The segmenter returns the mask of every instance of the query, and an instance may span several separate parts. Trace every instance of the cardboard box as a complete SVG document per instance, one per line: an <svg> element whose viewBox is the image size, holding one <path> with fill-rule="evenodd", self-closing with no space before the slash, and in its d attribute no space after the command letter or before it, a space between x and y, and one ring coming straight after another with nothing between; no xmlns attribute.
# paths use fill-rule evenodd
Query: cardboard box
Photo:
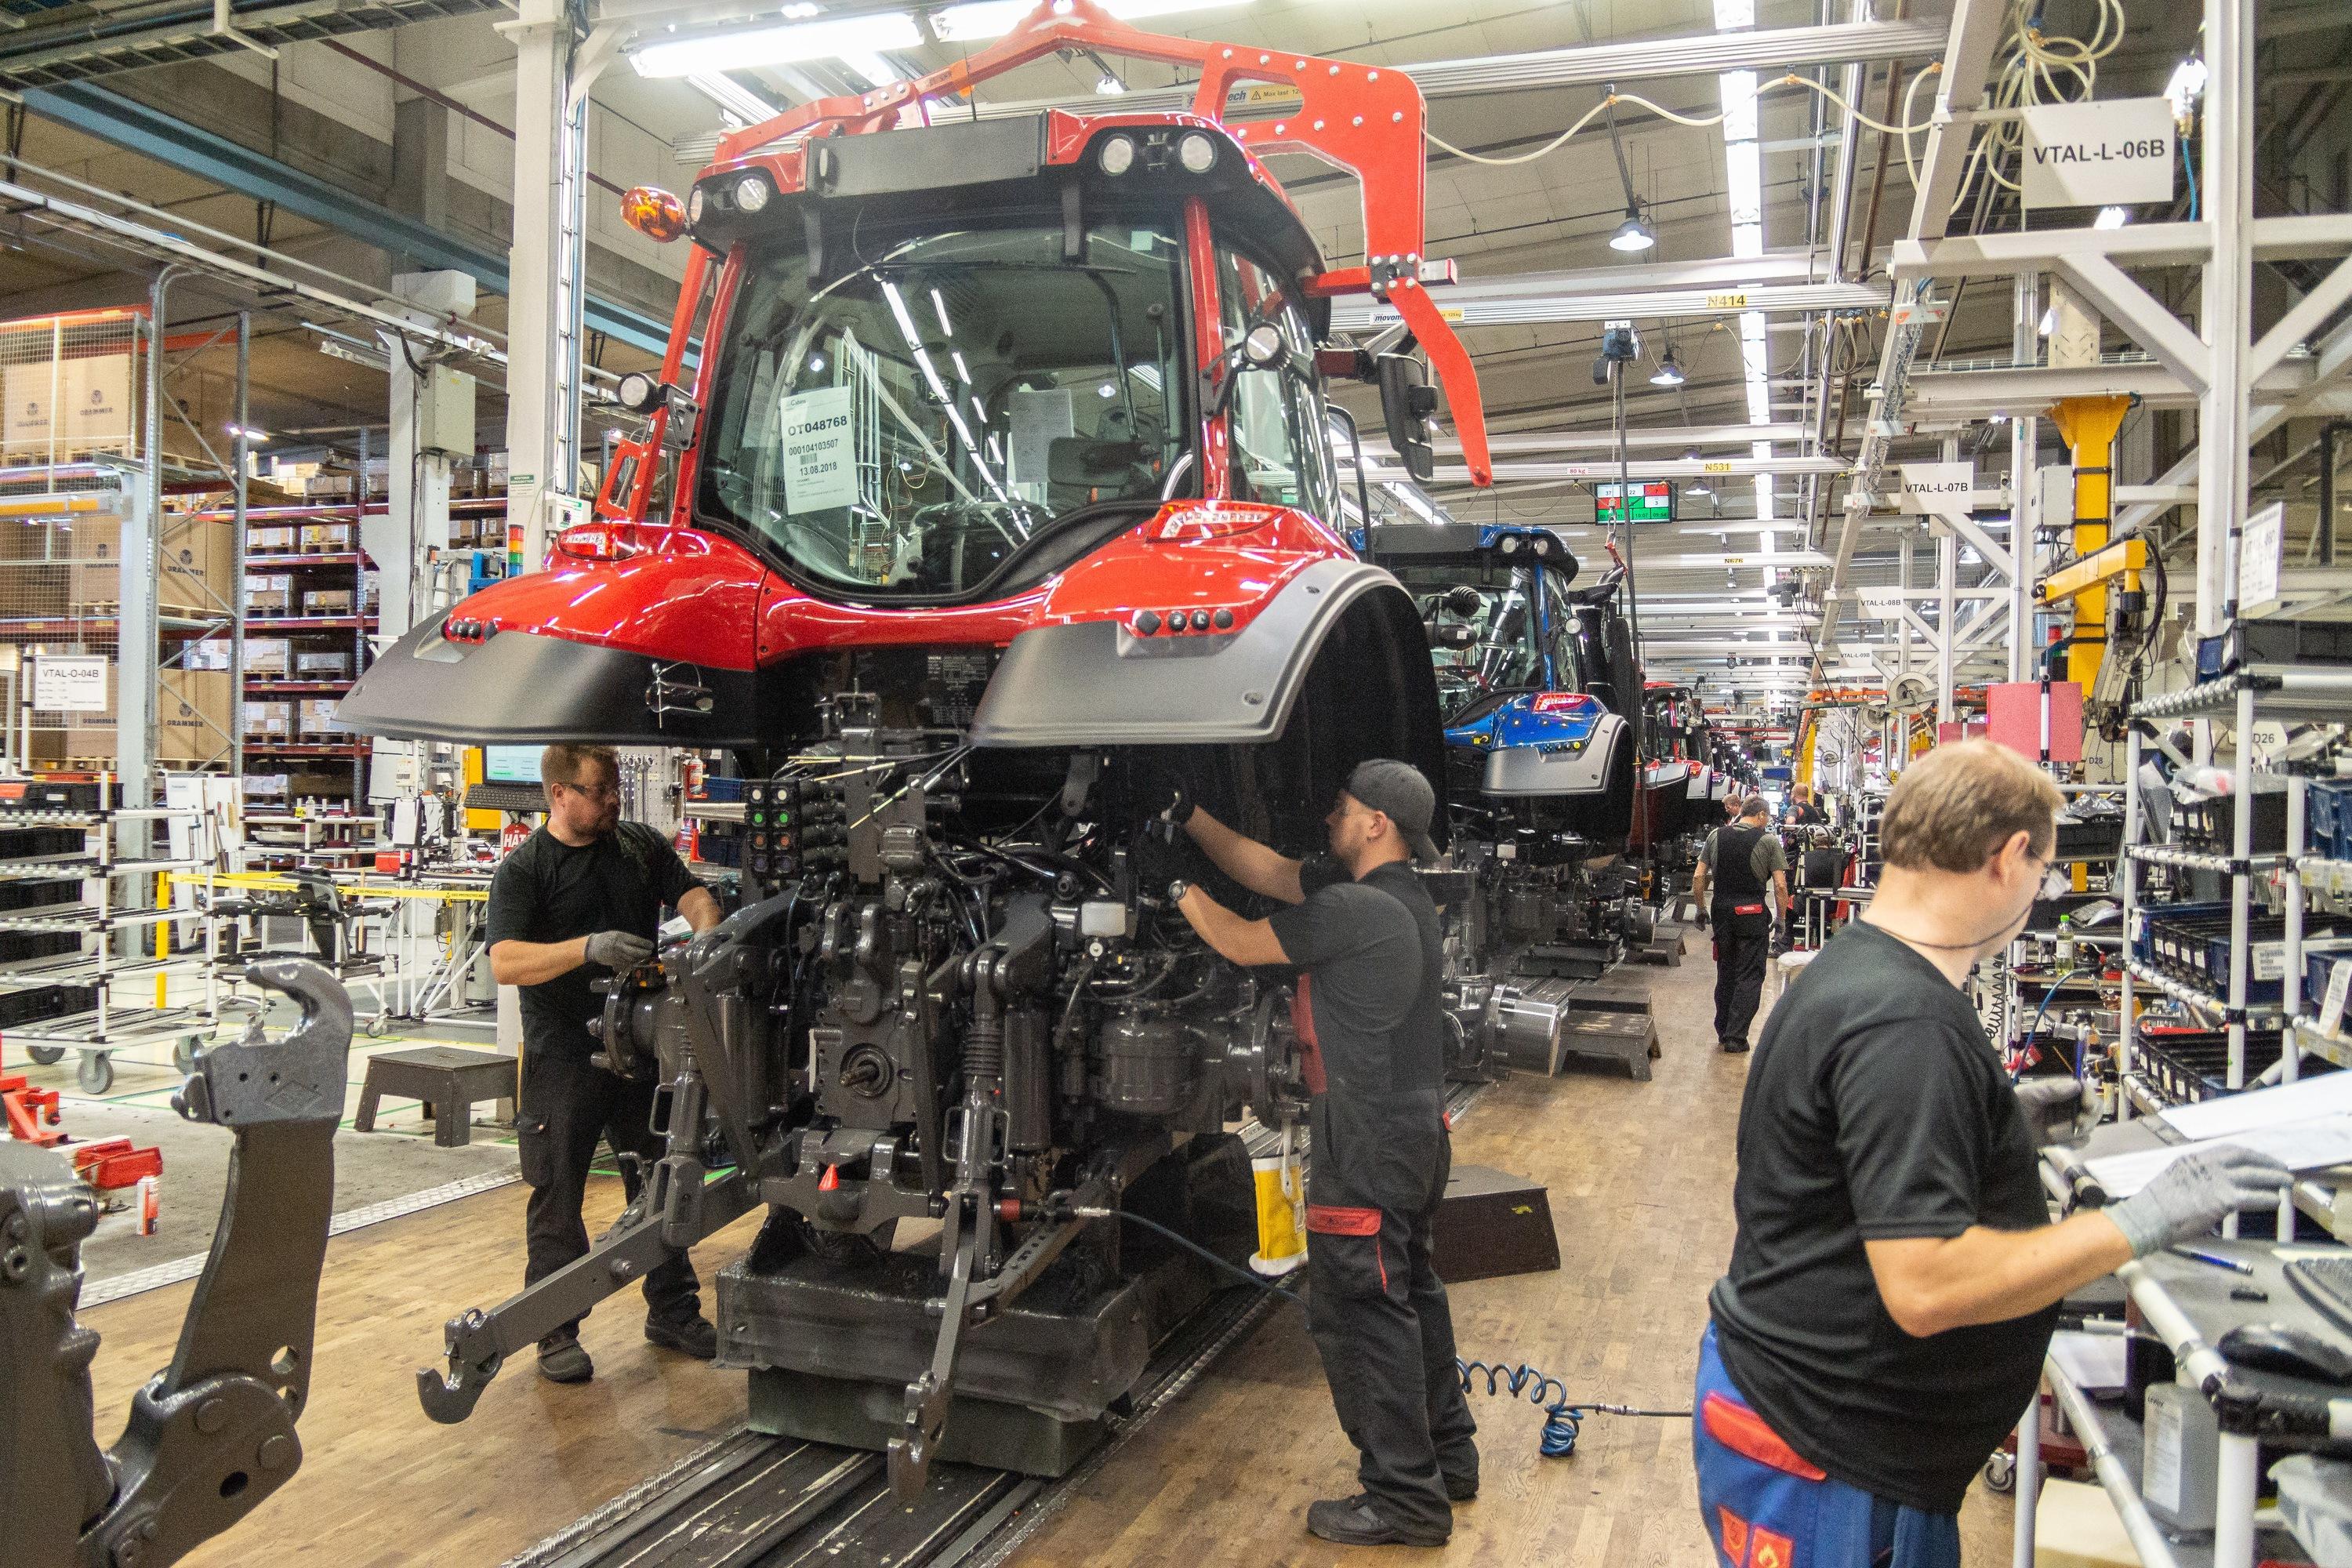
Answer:
<svg viewBox="0 0 2352 1568"><path fill-rule="evenodd" d="M299 549L304 554L348 552L352 547L352 526L348 523L306 523L299 527Z"/></svg>
<svg viewBox="0 0 2352 1568"><path fill-rule="evenodd" d="M164 670L160 675L155 720L155 754L157 762L201 764L227 760L237 742L233 716L236 710L231 678L226 669Z"/></svg>
<svg viewBox="0 0 2352 1568"><path fill-rule="evenodd" d="M249 613L282 616L292 613L294 599L294 579L290 574L248 574L246 581L247 607Z"/></svg>
<svg viewBox="0 0 2352 1568"><path fill-rule="evenodd" d="M155 704L155 761L168 764L205 764L226 762L236 742L234 689L228 670L168 668L159 673ZM116 671L110 667L107 686L108 705L104 712L36 713L29 755L38 763L86 759L112 763L119 756Z"/></svg>
<svg viewBox="0 0 2352 1568"><path fill-rule="evenodd" d="M158 612L194 619L227 616L235 547L229 521L165 514L159 533L155 591ZM76 521L70 530L74 601L85 610L117 607L121 602L121 523L112 518L92 518Z"/></svg>
<svg viewBox="0 0 2352 1568"><path fill-rule="evenodd" d="M317 652L304 651L294 654L293 673L299 678L309 679L350 679L352 655L345 652Z"/></svg>
<svg viewBox="0 0 2352 1568"><path fill-rule="evenodd" d="M233 647L226 636L214 636L189 642L183 649L178 661L181 668L192 670L228 670Z"/></svg>
<svg viewBox="0 0 2352 1568"><path fill-rule="evenodd" d="M332 742L342 739L349 732L336 717L337 699L305 699L299 703L298 730L301 736Z"/></svg>
<svg viewBox="0 0 2352 1568"><path fill-rule="evenodd" d="M131 357L127 352L10 365L5 374L5 418L0 425L0 441L12 459L43 462L96 452L129 451L133 447L139 402L132 395Z"/></svg>
<svg viewBox="0 0 2352 1568"><path fill-rule="evenodd" d="M289 674L289 641L284 638L247 637L245 645L246 672L248 678L283 678Z"/></svg>
<svg viewBox="0 0 2352 1568"><path fill-rule="evenodd" d="M247 700L242 709L244 728L251 735L283 740L290 735L294 720L294 703L283 700Z"/></svg>
<svg viewBox="0 0 2352 1568"><path fill-rule="evenodd" d="M274 553L291 553L299 548L299 531L295 526L252 526L247 532L247 558Z"/></svg>
<svg viewBox="0 0 2352 1568"><path fill-rule="evenodd" d="M321 590L306 590L302 595L302 614L307 616L342 616L353 614L354 592L349 589Z"/></svg>

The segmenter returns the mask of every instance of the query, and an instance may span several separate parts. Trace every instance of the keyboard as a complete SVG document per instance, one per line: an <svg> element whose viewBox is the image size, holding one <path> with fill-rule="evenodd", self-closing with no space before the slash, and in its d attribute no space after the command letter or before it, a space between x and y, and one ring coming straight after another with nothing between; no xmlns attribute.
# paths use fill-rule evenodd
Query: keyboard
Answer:
<svg viewBox="0 0 2352 1568"><path fill-rule="evenodd" d="M501 782L483 782L467 786L464 800L466 809L491 809L518 815L544 812L548 807L543 788L541 784Z"/></svg>
<svg viewBox="0 0 2352 1568"><path fill-rule="evenodd" d="M2283 1262L2282 1272L2298 1293L2338 1327L2352 1331L2352 1255L2344 1258L2294 1258Z"/></svg>

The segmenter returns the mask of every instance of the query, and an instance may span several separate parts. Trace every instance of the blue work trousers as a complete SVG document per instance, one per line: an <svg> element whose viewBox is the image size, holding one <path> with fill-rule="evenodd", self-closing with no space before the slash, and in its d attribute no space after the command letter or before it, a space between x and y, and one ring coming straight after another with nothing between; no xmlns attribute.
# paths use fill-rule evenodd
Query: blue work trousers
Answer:
<svg viewBox="0 0 2352 1568"><path fill-rule="evenodd" d="M1702 1516L1720 1568L1961 1568L1957 1514L1926 1513L1829 1477L1796 1454L1738 1394L1719 1359L1712 1323L1702 1337L1694 1400L1693 1441Z"/></svg>

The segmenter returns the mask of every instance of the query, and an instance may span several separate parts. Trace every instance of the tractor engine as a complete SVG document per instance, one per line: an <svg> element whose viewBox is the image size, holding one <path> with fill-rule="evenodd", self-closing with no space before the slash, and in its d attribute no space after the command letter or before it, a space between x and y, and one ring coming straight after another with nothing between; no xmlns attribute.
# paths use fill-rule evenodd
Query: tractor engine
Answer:
<svg viewBox="0 0 2352 1568"><path fill-rule="evenodd" d="M1164 773L1132 752L976 752L958 729L882 724L876 700L853 694L829 703L827 734L744 791L745 874L762 897L635 973L604 982L603 1065L664 1084L676 1181L730 1166L747 1174L771 1215L757 1247L719 1279L721 1358L753 1370L753 1415L799 1436L890 1447L895 1477L917 1486L944 1432L950 1389L983 1397L992 1373L1034 1429L1009 1444L992 1423L990 1457L1050 1470L1131 1378L1099 1363L1148 1354L1157 1320L1197 1304L1204 1289L1167 1279L1168 1247L1106 1219L1131 1202L1237 1262L1249 1252L1250 1171L1228 1129L1252 1112L1269 1125L1301 1113L1306 1100L1281 992L1216 958L1159 895L1187 859L1150 814L1147 788ZM1057 1310L1084 1319L1148 1309L1138 1331L1104 1340L1068 1327L992 1328L958 1373L959 1338L1049 1278ZM940 1227L937 1252L899 1234L902 1222Z"/></svg>

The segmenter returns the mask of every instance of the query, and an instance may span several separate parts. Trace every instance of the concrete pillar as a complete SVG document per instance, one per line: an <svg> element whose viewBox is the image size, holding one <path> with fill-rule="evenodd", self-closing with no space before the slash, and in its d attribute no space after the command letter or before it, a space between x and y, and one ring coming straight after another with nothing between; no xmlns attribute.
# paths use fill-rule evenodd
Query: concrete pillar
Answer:
<svg viewBox="0 0 2352 1568"><path fill-rule="evenodd" d="M388 503L385 515L363 519L361 542L379 571L381 646L388 646L431 609L423 574L431 552L446 549L450 541L449 499L454 459L473 454L472 377L429 363L412 370L408 356L395 351L390 354L389 390ZM396 298L378 301L379 306L415 316L470 315L476 307L477 283L470 275L454 271L399 274L394 280Z"/></svg>
<svg viewBox="0 0 2352 1568"><path fill-rule="evenodd" d="M436 101L413 97L395 105L393 172L390 203L392 209L436 229L446 229L448 222L449 111Z"/></svg>

